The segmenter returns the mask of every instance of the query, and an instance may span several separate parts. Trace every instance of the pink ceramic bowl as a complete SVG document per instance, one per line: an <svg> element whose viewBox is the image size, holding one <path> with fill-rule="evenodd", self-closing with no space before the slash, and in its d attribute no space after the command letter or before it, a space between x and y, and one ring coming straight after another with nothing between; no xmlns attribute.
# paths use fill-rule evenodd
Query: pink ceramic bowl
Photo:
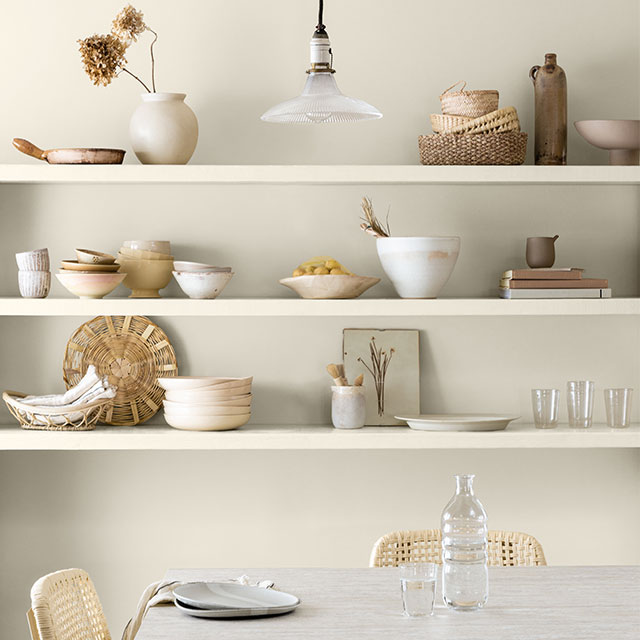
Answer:
<svg viewBox="0 0 640 640"><path fill-rule="evenodd" d="M69 272L56 274L57 279L68 291L80 298L87 299L99 299L110 293L123 281L127 274L125 273L99 273Z"/></svg>

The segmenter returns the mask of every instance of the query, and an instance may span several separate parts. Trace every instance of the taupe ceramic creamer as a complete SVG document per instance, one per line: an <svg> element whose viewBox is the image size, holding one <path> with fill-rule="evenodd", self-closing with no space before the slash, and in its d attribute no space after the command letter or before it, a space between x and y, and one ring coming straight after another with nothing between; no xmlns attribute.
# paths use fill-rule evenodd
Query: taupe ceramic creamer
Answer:
<svg viewBox="0 0 640 640"><path fill-rule="evenodd" d="M529 74L533 82L535 98L535 165L566 165L567 161L567 89L566 76L564 70L556 64L556 54L550 53L545 55L545 64L541 66L537 65L532 67Z"/></svg>

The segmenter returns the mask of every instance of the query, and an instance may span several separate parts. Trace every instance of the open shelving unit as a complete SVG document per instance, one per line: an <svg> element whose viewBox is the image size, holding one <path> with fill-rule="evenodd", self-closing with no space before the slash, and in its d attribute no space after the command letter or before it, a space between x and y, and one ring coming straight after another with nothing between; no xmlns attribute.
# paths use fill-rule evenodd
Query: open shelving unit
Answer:
<svg viewBox="0 0 640 640"><path fill-rule="evenodd" d="M536 166L436 166L404 165L190 165L181 166L159 165L73 166L39 164L0 165L0 183L51 184L95 183L170 184L206 183L213 184L295 184L307 185L320 184L347 185L352 184L409 185L432 184L523 185L529 184L568 185L635 185L640 184L640 167L626 166L566 166L558 167Z"/></svg>
<svg viewBox="0 0 640 640"><path fill-rule="evenodd" d="M328 426L298 425L285 426L250 424L236 431L221 433L198 433L178 431L162 424L144 425L132 428L99 426L95 431L74 433L31 432L20 429L17 425L0 426L0 450L327 450L386 449L393 450L537 448L561 449L578 448L640 448L640 425L626 430L613 430L601 425L582 431L562 427L552 430L539 430L526 423L511 424L506 431L491 433L423 433L399 427L338 431ZM38 163L0 166L0 184L11 185L169 185L375 185L525 185L640 186L640 167L586 166L545 167L541 166L423 166L415 165L283 166L266 165L108 166L52 166ZM640 298L511 300L495 298L441 298L434 300L381 299L364 297L352 300L304 300L297 298L232 298L223 296L215 300L192 300L185 298L134 299L111 297L100 300L50 297L41 301L11 297L0 298L0 317L80 317L100 315L133 315L205 318L243 317L252 318L405 318L424 319L432 317L640 316Z"/></svg>
<svg viewBox="0 0 640 640"><path fill-rule="evenodd" d="M21 429L18 425L0 426L0 450L60 450L83 451L116 450L421 450L458 449L541 449L640 448L640 425L633 425L626 429L611 429L602 425L595 425L587 429L572 429L566 426L543 430L537 429L532 424L514 423L504 431L467 433L457 432L422 432L403 427L367 427L356 430L337 430L330 426L306 425L288 426L256 425L250 423L237 430L222 432L198 432L182 431L161 425L140 425L136 427L114 427L98 426L95 431L77 432L34 432Z"/></svg>
<svg viewBox="0 0 640 640"><path fill-rule="evenodd" d="M361 298L349 300L306 300L294 298L251 298L237 299L222 297L212 300L196 300L181 298L133 299L112 297L98 300L70 298L48 298L43 300L15 298L0 298L0 316L80 316L103 315L137 315L191 317L360 317L499 316L543 316L566 315L583 316L640 315L640 298L514 300L505 300L497 298L471 298L424 300Z"/></svg>

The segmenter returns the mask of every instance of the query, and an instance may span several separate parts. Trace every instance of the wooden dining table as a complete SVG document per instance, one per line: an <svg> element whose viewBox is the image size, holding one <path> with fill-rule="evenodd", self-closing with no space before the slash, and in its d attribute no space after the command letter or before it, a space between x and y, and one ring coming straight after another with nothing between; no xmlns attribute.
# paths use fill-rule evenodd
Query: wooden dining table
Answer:
<svg viewBox="0 0 640 640"><path fill-rule="evenodd" d="M346 569L175 569L167 572L165 579L190 582L229 580L245 574L257 580L275 580L276 588L298 596L302 602L294 612L274 617L217 620L193 618L182 613L171 604L150 608L135 640L395 640L413 639L428 640L548 640L638 640L640 636L640 567L588 566L584 567L489 568L490 599L484 609L476 612L457 612L448 610L442 603L440 580L438 584L434 616L422 618L409 618L402 615L399 570L392 568Z"/></svg>

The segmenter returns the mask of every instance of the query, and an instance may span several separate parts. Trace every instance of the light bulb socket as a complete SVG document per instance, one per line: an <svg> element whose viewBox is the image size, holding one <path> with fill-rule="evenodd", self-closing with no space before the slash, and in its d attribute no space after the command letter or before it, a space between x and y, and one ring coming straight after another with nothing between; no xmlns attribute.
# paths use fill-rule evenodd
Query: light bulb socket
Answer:
<svg viewBox="0 0 640 640"><path fill-rule="evenodd" d="M306 73L336 73L332 66L333 56L331 48L331 44L328 35L324 29L324 25L319 25L311 38L310 47L310 67ZM323 30L319 30L321 26Z"/></svg>

